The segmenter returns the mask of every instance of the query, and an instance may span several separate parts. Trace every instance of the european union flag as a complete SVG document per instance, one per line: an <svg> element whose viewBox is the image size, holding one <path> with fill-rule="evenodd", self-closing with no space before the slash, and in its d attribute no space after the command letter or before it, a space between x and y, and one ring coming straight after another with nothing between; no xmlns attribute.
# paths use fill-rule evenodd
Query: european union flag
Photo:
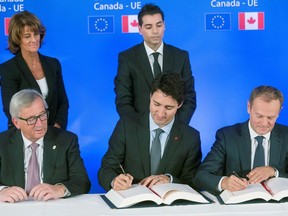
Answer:
<svg viewBox="0 0 288 216"><path fill-rule="evenodd" d="M206 13L205 16L206 30L230 30L231 28L231 26L230 13Z"/></svg>
<svg viewBox="0 0 288 216"><path fill-rule="evenodd" d="M89 16L88 19L88 28L89 34L110 33L114 33L114 16Z"/></svg>

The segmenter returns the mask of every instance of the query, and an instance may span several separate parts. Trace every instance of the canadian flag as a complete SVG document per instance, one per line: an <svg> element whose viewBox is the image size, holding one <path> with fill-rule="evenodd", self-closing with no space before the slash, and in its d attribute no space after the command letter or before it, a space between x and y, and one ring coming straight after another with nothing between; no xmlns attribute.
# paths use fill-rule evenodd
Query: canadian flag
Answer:
<svg viewBox="0 0 288 216"><path fill-rule="evenodd" d="M239 26L239 30L264 30L264 12L242 12L238 13Z"/></svg>
<svg viewBox="0 0 288 216"><path fill-rule="evenodd" d="M138 19L137 15L123 15L122 18L122 33L137 33L139 32L138 25Z"/></svg>
<svg viewBox="0 0 288 216"><path fill-rule="evenodd" d="M8 31L10 20L12 18L8 17L10 18L6 17L8 18L4 18L4 33L7 37L8 34Z"/></svg>

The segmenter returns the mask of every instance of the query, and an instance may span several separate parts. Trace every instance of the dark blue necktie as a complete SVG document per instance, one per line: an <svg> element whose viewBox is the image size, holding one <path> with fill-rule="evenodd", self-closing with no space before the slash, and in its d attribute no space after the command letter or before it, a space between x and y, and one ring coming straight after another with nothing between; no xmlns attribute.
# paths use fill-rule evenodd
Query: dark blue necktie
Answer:
<svg viewBox="0 0 288 216"><path fill-rule="evenodd" d="M161 68L158 61L158 57L160 53L156 52L152 53L152 54L154 58L153 68L154 78L155 78L159 75L161 74Z"/></svg>
<svg viewBox="0 0 288 216"><path fill-rule="evenodd" d="M264 166L265 166L264 149L262 144L263 140L264 137L262 136L258 136L254 138L256 139L258 143L255 153L253 168Z"/></svg>

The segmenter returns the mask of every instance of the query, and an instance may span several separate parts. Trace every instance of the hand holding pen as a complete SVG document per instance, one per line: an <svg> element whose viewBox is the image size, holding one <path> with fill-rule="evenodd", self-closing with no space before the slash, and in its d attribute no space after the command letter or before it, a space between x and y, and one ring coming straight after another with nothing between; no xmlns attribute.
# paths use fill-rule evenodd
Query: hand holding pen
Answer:
<svg viewBox="0 0 288 216"><path fill-rule="evenodd" d="M239 179L248 184L249 184L249 178L246 177L242 178L234 171L233 170L232 175L234 175Z"/></svg>
<svg viewBox="0 0 288 216"><path fill-rule="evenodd" d="M113 185L113 189L116 190L124 190L130 188L132 184L134 178L130 174L126 173L122 165L120 164L119 163L120 170L121 168L121 173L116 177L114 179L112 185Z"/></svg>
<svg viewBox="0 0 288 216"><path fill-rule="evenodd" d="M244 178L242 178L234 171L231 173L237 177L237 178L242 180L242 182Z"/></svg>
<svg viewBox="0 0 288 216"><path fill-rule="evenodd" d="M221 187L223 190L236 191L242 190L248 187L248 181L244 178L240 178L240 176L234 171L233 171L231 176L229 177L224 177L221 183Z"/></svg>
<svg viewBox="0 0 288 216"><path fill-rule="evenodd" d="M232 175L236 177L238 179L234 179L234 180L238 187L237 190L241 190L246 188L249 183L246 178L242 178L237 174L238 173L234 171L233 170Z"/></svg>

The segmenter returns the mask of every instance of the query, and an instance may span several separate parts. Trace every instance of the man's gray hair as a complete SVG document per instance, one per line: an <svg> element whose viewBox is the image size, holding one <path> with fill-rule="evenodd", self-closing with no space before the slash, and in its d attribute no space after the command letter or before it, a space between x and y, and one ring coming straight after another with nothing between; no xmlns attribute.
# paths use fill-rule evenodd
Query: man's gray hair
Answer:
<svg viewBox="0 0 288 216"><path fill-rule="evenodd" d="M37 91L33 89L24 89L14 94L12 98L11 98L9 110L12 118L18 118L22 109L25 108L30 107L35 100L35 99L39 97L43 102L45 109L48 109L48 106L45 100L41 94Z"/></svg>

